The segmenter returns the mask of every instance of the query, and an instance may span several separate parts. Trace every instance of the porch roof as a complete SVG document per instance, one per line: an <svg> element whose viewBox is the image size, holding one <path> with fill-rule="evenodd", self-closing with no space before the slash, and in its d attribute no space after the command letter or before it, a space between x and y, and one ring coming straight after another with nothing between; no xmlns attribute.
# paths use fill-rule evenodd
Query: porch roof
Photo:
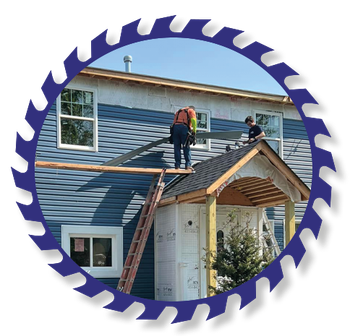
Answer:
<svg viewBox="0 0 350 336"><path fill-rule="evenodd" d="M237 171L243 167L254 158L262 158L269 165L279 172L293 188L300 192L300 200L307 200L310 194L310 190L302 181L272 149L264 139L251 144L198 163L194 165L195 173L193 174L179 176L166 186L161 199L160 206L177 202L184 203L201 203L205 201L205 197L209 195L216 195L219 204L225 204L242 205L263 207L272 206L283 204L290 199L285 189L283 190L268 176L264 178L253 176L236 176Z"/></svg>

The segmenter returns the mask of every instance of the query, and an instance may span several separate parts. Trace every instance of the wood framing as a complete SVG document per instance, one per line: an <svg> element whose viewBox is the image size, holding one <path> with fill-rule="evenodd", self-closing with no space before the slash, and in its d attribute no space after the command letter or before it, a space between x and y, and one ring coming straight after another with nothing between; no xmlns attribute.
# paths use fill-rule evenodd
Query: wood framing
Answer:
<svg viewBox="0 0 350 336"><path fill-rule="evenodd" d="M98 172L119 173L142 174L151 174L153 175L161 173L162 169L148 168L135 168L121 167L103 166L91 165L77 164L63 163L49 162L37 161L34 165L38 168L46 168L57 169L70 170L85 171ZM186 174L191 174L192 172L191 170L179 169L167 169L165 174L181 175Z"/></svg>
<svg viewBox="0 0 350 336"><path fill-rule="evenodd" d="M295 206L293 202L292 201L289 201L285 202L285 244L287 245L295 234Z"/></svg>
<svg viewBox="0 0 350 336"><path fill-rule="evenodd" d="M250 199L235 189L226 187L222 191L217 199L217 204L224 205L233 205L250 206L254 206Z"/></svg>
<svg viewBox="0 0 350 336"><path fill-rule="evenodd" d="M212 264L213 260L212 253L216 253L216 196L207 196L206 201L206 245L209 252L206 257L206 275L207 293L207 297L212 296L210 289L209 291L209 286L216 287L216 281L215 279L216 271L211 269L210 265Z"/></svg>
<svg viewBox="0 0 350 336"><path fill-rule="evenodd" d="M242 167L252 158L260 151L256 148L254 148L250 151L241 159L235 164L225 173L207 189L207 194L211 194L212 193L217 189L226 181L236 172Z"/></svg>
<svg viewBox="0 0 350 336"><path fill-rule="evenodd" d="M178 195L173 198L160 201L160 206L177 202L180 203L205 203L205 196L213 196L217 197L217 204L265 207L271 207L281 205L290 200L289 195L287 195L280 189L268 178L261 178L254 176L243 177L232 181L233 175L256 155L259 153L267 157L270 163L283 174L288 181L301 193L301 200L307 200L310 194L310 190L264 141L261 141L248 152L221 176L211 183L208 187Z"/></svg>
<svg viewBox="0 0 350 336"><path fill-rule="evenodd" d="M302 196L302 200L308 200L310 195L310 191L308 188L291 170L278 156L271 152L271 150L268 146L264 141L261 141L256 147L260 146L259 147L261 151L280 172L285 175L288 180L299 190Z"/></svg>

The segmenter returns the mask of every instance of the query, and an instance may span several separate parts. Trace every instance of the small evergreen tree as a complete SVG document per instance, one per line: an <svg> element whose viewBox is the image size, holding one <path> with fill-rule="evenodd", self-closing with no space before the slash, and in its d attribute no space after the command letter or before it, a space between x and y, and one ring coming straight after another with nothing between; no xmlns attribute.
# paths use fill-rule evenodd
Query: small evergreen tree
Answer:
<svg viewBox="0 0 350 336"><path fill-rule="evenodd" d="M209 286L210 291L219 294L225 292L238 286L249 280L258 274L273 261L272 255L269 251L263 250L259 243L259 238L254 230L249 227L249 218L246 223L237 223L237 216L234 209L228 216L227 224L230 229L229 233L222 241L217 244L217 251L206 251L210 253L213 261L210 267L217 272L216 280L218 285L217 288Z"/></svg>

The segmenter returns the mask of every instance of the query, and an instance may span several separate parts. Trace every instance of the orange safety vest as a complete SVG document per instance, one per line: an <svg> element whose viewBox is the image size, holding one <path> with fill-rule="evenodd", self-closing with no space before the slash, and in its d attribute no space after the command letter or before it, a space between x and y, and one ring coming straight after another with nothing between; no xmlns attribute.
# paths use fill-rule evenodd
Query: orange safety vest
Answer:
<svg viewBox="0 0 350 336"><path fill-rule="evenodd" d="M191 121L188 111L188 108L184 108L179 110L178 110L175 115L173 124L184 124L188 126L190 129Z"/></svg>

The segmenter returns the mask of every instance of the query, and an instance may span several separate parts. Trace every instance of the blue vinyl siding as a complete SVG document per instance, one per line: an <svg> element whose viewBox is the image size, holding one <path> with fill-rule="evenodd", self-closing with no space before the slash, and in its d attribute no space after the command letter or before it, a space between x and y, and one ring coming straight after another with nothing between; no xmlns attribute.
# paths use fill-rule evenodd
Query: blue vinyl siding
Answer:
<svg viewBox="0 0 350 336"><path fill-rule="evenodd" d="M45 169L36 169L36 184L39 201L48 226L59 243L61 243L61 225L123 226L124 242L124 261L136 227L143 202L147 194L152 179L151 175L99 173L80 171ZM93 152L63 149L57 149L57 131L56 108L55 103L51 108L41 131L37 148L37 161L46 161L98 165L128 152L136 148L169 135L169 128L174 116L170 113L126 108L102 104L98 104L98 152ZM307 136L302 122L284 119L284 160L307 184L311 183L311 156ZM154 243L152 230L149 237L131 294L140 297L154 299ZM173 145L163 144L137 156L123 165L129 167L137 167L172 168L174 164L173 153ZM235 142L224 140L211 140L211 151L194 148L192 152L193 163L224 153L226 145ZM243 130L247 136L248 127L242 122L216 119L211 119L211 131ZM282 221L284 217L283 207L267 209L269 218L275 220L276 237L283 246L283 238ZM119 279L98 279L111 287L116 288ZM297 217L303 215L305 204L296 206ZM175 176L166 176L167 183Z"/></svg>
<svg viewBox="0 0 350 336"><path fill-rule="evenodd" d="M287 165L291 168L306 185L311 189L312 171L312 162L311 151L308 136L303 122L297 120L283 119L283 159ZM283 227L284 213L284 205L272 208L267 208L266 210L269 219L274 220L275 236L282 251L284 247L284 231ZM307 201L303 201L295 205L295 217L296 221L300 221L303 217L307 206Z"/></svg>

